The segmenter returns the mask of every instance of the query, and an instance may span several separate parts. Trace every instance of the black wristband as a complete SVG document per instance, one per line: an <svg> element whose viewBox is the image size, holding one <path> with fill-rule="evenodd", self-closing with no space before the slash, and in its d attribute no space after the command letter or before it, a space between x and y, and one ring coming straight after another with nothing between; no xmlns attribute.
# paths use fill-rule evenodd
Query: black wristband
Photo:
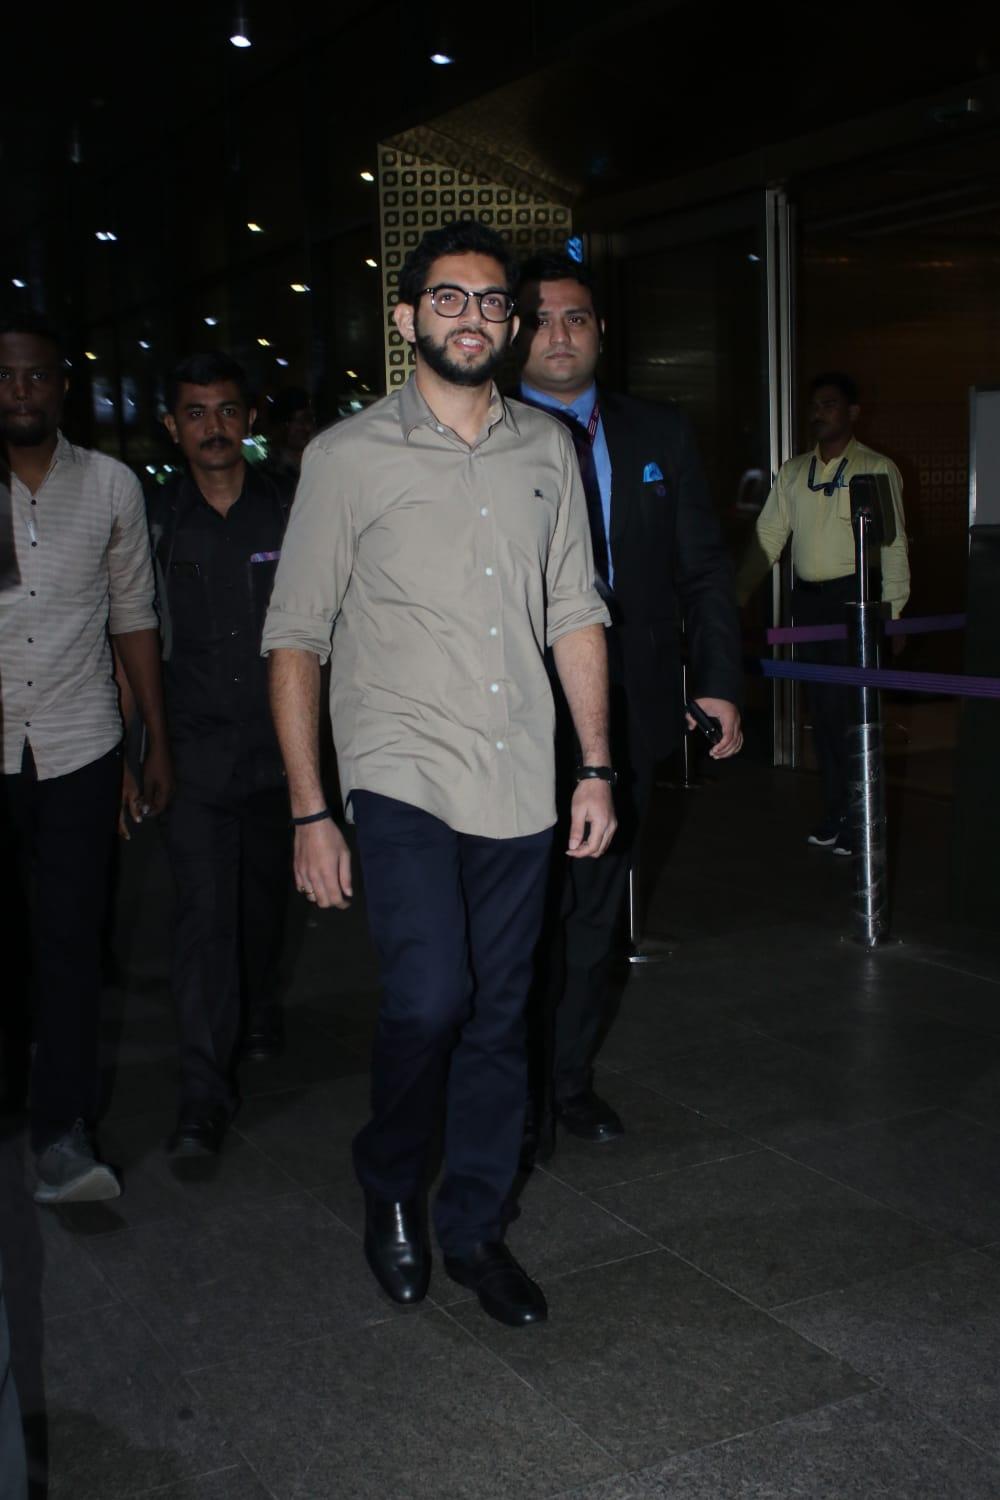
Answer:
<svg viewBox="0 0 1000 1500"><path fill-rule="evenodd" d="M330 810L325 808L322 810L312 814L300 817L292 817L291 822L293 827L303 826L332 818Z"/></svg>
<svg viewBox="0 0 1000 1500"><path fill-rule="evenodd" d="M609 766L598 766L584 765L576 768L576 778L577 782L587 779L599 779L605 781L613 788L617 785L618 777L616 772Z"/></svg>

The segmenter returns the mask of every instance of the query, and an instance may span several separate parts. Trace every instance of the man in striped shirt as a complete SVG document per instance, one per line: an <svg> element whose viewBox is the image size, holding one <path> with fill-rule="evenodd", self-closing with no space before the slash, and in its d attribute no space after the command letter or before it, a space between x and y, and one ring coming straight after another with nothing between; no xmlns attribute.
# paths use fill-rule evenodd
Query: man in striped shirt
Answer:
<svg viewBox="0 0 1000 1500"><path fill-rule="evenodd" d="M5 867L22 871L23 920L12 920L7 931L25 939L25 951L8 955L8 1005L19 1006L32 978L34 1044L29 1113L38 1173L36 1202L53 1203L117 1197L121 1188L113 1172L96 1158L92 1132L98 1108L101 941L107 906L110 860L122 787L122 725L112 667L111 636L146 725L149 746L144 767L142 798L151 814L166 806L172 781L160 681L159 641L145 509L139 483L125 466L105 455L73 446L58 429L68 380L58 340L44 325L28 318L0 325L0 451L9 473L15 570L0 594L0 677L4 770L0 817Z"/></svg>

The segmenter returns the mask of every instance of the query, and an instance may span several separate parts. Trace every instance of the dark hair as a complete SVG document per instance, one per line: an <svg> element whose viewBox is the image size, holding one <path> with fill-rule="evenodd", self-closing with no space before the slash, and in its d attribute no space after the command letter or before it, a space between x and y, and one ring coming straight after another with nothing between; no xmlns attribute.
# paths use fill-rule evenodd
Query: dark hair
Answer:
<svg viewBox="0 0 1000 1500"><path fill-rule="evenodd" d="M287 387L276 392L269 402L269 415L272 423L287 423L299 412L311 409L312 401L308 391L299 387Z"/></svg>
<svg viewBox="0 0 1000 1500"><path fill-rule="evenodd" d="M167 378L165 388L165 398L167 410L172 413L176 410L180 386L186 384L205 386L231 381L237 385L242 400L248 407L253 403L247 376L243 366L225 352L212 352L191 354L177 364Z"/></svg>
<svg viewBox="0 0 1000 1500"><path fill-rule="evenodd" d="M473 253L491 257L501 265L508 290L513 292L517 277L517 266L509 246L497 232L477 220L462 219L450 222L425 234L417 246L407 253L399 277L399 300L415 307L425 287L431 265L442 256Z"/></svg>
<svg viewBox="0 0 1000 1500"><path fill-rule="evenodd" d="M519 289L529 284L571 279L584 287L590 294L596 317L601 317L599 301L592 274L587 267L564 252L552 250L546 250L526 260L520 268Z"/></svg>
<svg viewBox="0 0 1000 1500"><path fill-rule="evenodd" d="M816 391L825 386L832 386L837 389L850 405L859 405L859 390L858 385L854 378L845 372L837 370L819 373L811 380L809 388L809 396L814 395Z"/></svg>
<svg viewBox="0 0 1000 1500"><path fill-rule="evenodd" d="M59 333L41 316L29 311L21 313L14 313L0 317L0 337L9 334L28 335L47 342L54 348L58 357L61 362L65 360L65 343Z"/></svg>

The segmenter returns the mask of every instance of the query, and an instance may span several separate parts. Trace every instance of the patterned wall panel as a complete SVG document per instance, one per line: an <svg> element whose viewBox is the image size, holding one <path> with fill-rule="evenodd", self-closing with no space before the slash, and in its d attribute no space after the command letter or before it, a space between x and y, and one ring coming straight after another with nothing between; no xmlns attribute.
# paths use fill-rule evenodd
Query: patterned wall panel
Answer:
<svg viewBox="0 0 1000 1500"><path fill-rule="evenodd" d="M527 189L498 182L492 178L387 144L378 146L378 183L381 224L381 262L385 327L386 390L391 391L404 384L412 367L413 354L392 323L392 310L398 299L398 277L405 255L428 230L456 219L480 219L509 241L518 260L546 248L562 248L571 232L571 212L569 207Z"/></svg>

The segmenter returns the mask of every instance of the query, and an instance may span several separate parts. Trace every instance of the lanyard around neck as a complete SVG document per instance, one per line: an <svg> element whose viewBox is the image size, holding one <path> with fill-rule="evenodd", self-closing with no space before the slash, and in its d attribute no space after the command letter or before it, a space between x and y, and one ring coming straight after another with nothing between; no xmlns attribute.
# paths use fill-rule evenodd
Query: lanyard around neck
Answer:
<svg viewBox="0 0 1000 1500"><path fill-rule="evenodd" d="M817 460L814 454L810 464L807 483L810 491L821 492L829 499L833 496L847 467L848 461L846 456L841 459L833 479L824 483L816 484L815 479Z"/></svg>

